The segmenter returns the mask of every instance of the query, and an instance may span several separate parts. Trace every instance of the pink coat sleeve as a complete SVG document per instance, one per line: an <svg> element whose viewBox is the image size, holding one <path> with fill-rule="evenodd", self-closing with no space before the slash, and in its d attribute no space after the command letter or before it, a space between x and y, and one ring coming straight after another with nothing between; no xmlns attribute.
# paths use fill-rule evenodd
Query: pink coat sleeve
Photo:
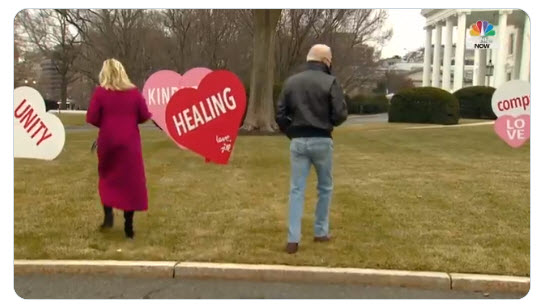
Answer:
<svg viewBox="0 0 544 305"><path fill-rule="evenodd" d="M149 119L150 119L152 115L149 111L147 105L147 104L143 95L139 94L138 100L138 123L140 124L145 122Z"/></svg>
<svg viewBox="0 0 544 305"><path fill-rule="evenodd" d="M96 88L93 93L86 115L86 122L93 125L97 127L100 127L101 117L101 104L100 99L98 95L99 88Z"/></svg>

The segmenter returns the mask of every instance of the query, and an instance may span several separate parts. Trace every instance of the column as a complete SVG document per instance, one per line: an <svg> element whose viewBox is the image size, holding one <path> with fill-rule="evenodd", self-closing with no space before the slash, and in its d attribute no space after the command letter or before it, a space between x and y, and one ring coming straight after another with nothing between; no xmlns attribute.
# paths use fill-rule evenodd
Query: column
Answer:
<svg viewBox="0 0 544 305"><path fill-rule="evenodd" d="M453 22L453 18L447 18L446 21L445 44L443 62L442 89L449 91L451 90L451 69L452 47L452 40Z"/></svg>
<svg viewBox="0 0 544 305"><path fill-rule="evenodd" d="M442 25L438 22L435 27L434 44L433 66L432 75L432 87L440 87L440 82L441 62L441 51L442 38L441 40L442 34Z"/></svg>
<svg viewBox="0 0 544 305"><path fill-rule="evenodd" d="M521 56L522 52L523 32L523 28L521 27L517 27L516 29L514 50L513 54L514 58L514 64L512 76L512 79L517 80L520 78L520 72Z"/></svg>
<svg viewBox="0 0 544 305"><path fill-rule="evenodd" d="M463 87L464 69L464 63L466 43L466 35L467 11L458 11L457 34L456 48L455 61L455 66L454 83L453 90L456 91Z"/></svg>
<svg viewBox="0 0 544 305"><path fill-rule="evenodd" d="M530 81L530 21L528 16L526 15L524 24L523 37L521 56L520 68L520 72L519 79L521 80Z"/></svg>
<svg viewBox="0 0 544 305"><path fill-rule="evenodd" d="M473 86L481 86L486 85L485 79L486 75L487 54L487 50L485 49L475 49L473 75Z"/></svg>
<svg viewBox="0 0 544 305"><path fill-rule="evenodd" d="M500 46L497 51L497 61L495 65L494 71L495 77L494 86L497 88L501 86L506 80L506 62L508 50L508 41L509 39L507 29L507 22L508 16L513 10L499 10L499 16L498 33Z"/></svg>
<svg viewBox="0 0 544 305"><path fill-rule="evenodd" d="M423 75L422 84L423 87L431 85L430 84L431 63L432 35L432 27L426 27L426 41L425 46Z"/></svg>

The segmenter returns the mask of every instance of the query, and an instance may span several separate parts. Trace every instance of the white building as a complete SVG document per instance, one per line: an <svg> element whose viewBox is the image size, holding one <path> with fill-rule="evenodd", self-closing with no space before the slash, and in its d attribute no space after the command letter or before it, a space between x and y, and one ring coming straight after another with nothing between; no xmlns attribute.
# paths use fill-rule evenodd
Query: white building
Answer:
<svg viewBox="0 0 544 305"><path fill-rule="evenodd" d="M411 80L415 87L421 87L422 85L424 65L423 52L416 58L411 58L407 60L406 55L401 59L390 58L382 60L381 66L377 70L384 75L386 72L399 74L404 76ZM467 49L465 52L465 60L464 69L463 86L471 86L473 78L474 50ZM453 85L454 71L454 57L450 56L450 89ZM445 61L444 50L443 44L440 49L441 55L440 57ZM445 69L440 69L440 79L442 79ZM431 55L434 51L434 43L431 47ZM455 43L452 47L453 49L453 53L455 53ZM487 82L484 84L488 85L489 78L487 78ZM431 67L433 62L431 56Z"/></svg>
<svg viewBox="0 0 544 305"><path fill-rule="evenodd" d="M514 79L529 80L530 74L530 23L529 18L522 10L472 9L424 9L420 12L426 19L426 39L424 61L422 76L422 86L440 87L445 90L454 92L467 84L467 74L472 78L472 85L486 85L497 87L509 80ZM473 49L474 55L470 61L471 65L467 65L467 58L466 41L469 28L479 20L487 21L494 26L499 45L498 49ZM440 48L433 47L433 35L434 37L434 45L440 45ZM466 73L467 68L473 73ZM452 71L449 73L442 73L442 71ZM489 74L491 65L493 72ZM454 60L442 60L452 58ZM454 44L454 34L456 39Z"/></svg>

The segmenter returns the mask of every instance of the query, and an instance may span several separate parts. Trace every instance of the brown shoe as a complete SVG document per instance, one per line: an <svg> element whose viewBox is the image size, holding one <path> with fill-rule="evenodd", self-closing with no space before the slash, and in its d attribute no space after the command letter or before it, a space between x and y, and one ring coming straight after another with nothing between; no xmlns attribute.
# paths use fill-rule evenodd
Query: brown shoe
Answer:
<svg viewBox="0 0 544 305"><path fill-rule="evenodd" d="M331 237L327 235L328 236L314 237L314 242L326 242L330 241Z"/></svg>
<svg viewBox="0 0 544 305"><path fill-rule="evenodd" d="M293 254L297 252L298 250L298 243L287 243L286 250L287 253L289 254Z"/></svg>

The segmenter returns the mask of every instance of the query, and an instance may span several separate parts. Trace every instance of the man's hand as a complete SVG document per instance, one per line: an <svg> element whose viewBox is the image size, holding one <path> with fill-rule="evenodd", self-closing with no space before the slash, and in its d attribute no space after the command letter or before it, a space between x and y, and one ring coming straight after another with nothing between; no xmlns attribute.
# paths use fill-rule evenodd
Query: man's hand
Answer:
<svg viewBox="0 0 544 305"><path fill-rule="evenodd" d="M347 105L345 101L342 88L336 79L332 84L331 91L331 104L332 106L331 121L334 126L338 126L343 123L347 119L348 113L347 109Z"/></svg>

